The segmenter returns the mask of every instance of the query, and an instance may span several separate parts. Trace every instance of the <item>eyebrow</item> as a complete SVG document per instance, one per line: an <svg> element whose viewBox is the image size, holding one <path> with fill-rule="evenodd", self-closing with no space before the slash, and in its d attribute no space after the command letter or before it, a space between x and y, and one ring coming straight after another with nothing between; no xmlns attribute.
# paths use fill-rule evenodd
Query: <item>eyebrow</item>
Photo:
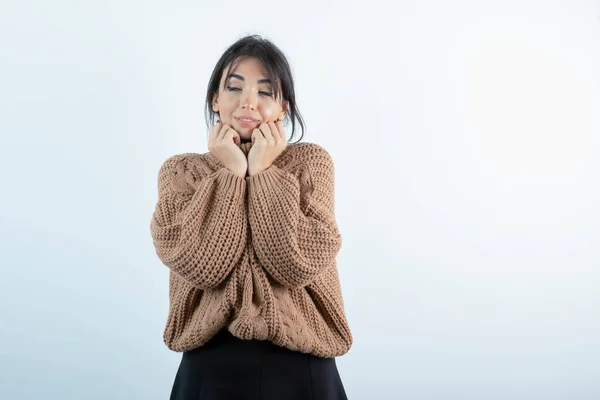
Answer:
<svg viewBox="0 0 600 400"><path fill-rule="evenodd" d="M231 78L236 78L242 81L245 81L244 77L238 74L235 74L231 73L227 76L227 80L229 80ZM267 83L272 84L271 80L269 79L261 79L257 81L259 84L263 83Z"/></svg>

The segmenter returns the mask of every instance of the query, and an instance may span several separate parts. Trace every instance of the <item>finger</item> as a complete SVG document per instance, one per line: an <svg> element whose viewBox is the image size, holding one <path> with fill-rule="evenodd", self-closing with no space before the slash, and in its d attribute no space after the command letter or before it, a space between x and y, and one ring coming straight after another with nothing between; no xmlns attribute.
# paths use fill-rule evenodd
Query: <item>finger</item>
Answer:
<svg viewBox="0 0 600 400"><path fill-rule="evenodd" d="M228 125L224 124L219 132L217 136L217 140L218 142L222 142L224 139L227 133L230 129L233 129Z"/></svg>
<svg viewBox="0 0 600 400"><path fill-rule="evenodd" d="M260 129L256 128L258 129L254 129L252 133L252 143L254 143L263 139L264 139L263 133L262 133Z"/></svg>
<svg viewBox="0 0 600 400"><path fill-rule="evenodd" d="M238 143L242 140L241 139L238 132L232 127L228 126L229 129L226 132L223 138L225 140L229 142L229 141L233 141L234 143Z"/></svg>
<svg viewBox="0 0 600 400"><path fill-rule="evenodd" d="M259 128L263 134L265 136L264 137L268 143L273 143L274 141L273 137L270 130L271 129L268 123L262 123Z"/></svg>
<svg viewBox="0 0 600 400"><path fill-rule="evenodd" d="M268 124L266 123L261 123L259 127L258 128L266 139L267 136L267 133L269 130Z"/></svg>
<svg viewBox="0 0 600 400"><path fill-rule="evenodd" d="M235 143L239 144L241 139L239 134L236 130L231 127L230 128L226 134L226 138L230 139L231 140Z"/></svg>
<svg viewBox="0 0 600 400"><path fill-rule="evenodd" d="M270 121L268 124L270 129L271 137L273 143L276 144L280 143L281 139L281 136L275 123L276 122Z"/></svg>
<svg viewBox="0 0 600 400"><path fill-rule="evenodd" d="M242 144L241 143L241 139L240 135L236 131L232 129L231 131L233 131L235 133L233 137L233 141L238 145Z"/></svg>
<svg viewBox="0 0 600 400"><path fill-rule="evenodd" d="M217 137L218 133L220 130L222 126L222 124L220 120L217 120L217 122L211 126L209 134L209 143L214 142Z"/></svg>
<svg viewBox="0 0 600 400"><path fill-rule="evenodd" d="M281 139L285 142L287 142L287 139L285 129L283 126L282 122L278 120L276 123L277 128L278 132L280 135Z"/></svg>

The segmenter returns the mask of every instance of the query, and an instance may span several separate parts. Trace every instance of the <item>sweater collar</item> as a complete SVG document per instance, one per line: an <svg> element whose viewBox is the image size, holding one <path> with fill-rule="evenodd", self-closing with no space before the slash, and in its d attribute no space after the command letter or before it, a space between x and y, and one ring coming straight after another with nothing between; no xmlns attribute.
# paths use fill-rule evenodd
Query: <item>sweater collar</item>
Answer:
<svg viewBox="0 0 600 400"><path fill-rule="evenodd" d="M246 156L247 156L249 152L253 145L253 142L251 141L249 142L243 142L238 145L238 146Z"/></svg>

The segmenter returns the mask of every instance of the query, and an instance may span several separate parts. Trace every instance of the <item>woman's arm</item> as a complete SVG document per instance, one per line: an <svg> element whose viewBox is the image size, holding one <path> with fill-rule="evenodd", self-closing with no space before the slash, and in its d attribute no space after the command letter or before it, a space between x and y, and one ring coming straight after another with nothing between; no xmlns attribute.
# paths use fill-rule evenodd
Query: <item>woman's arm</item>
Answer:
<svg viewBox="0 0 600 400"><path fill-rule="evenodd" d="M219 285L231 271L243 253L247 237L247 216L245 210L245 197L246 183L244 179L225 168L209 173L202 173L189 162L185 155L177 155L166 160L160 168L158 176L158 199L150 226L154 245L158 256L165 265L195 286L202 289L208 289Z"/></svg>
<svg viewBox="0 0 600 400"><path fill-rule="evenodd" d="M297 151L304 153L295 155L302 158L305 163L301 179L273 164L268 169L246 178L248 186L248 213L253 245L257 256L262 265L275 280L288 287L303 287L317 278L321 272L333 264L342 243L342 239L335 220L334 209L334 164L328 152L320 146L312 143Z"/></svg>

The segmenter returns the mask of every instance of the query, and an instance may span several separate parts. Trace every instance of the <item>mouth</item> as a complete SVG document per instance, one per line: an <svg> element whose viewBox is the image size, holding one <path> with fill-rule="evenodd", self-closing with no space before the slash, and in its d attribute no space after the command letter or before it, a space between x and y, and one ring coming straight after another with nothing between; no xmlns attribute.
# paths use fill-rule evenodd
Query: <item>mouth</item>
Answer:
<svg viewBox="0 0 600 400"><path fill-rule="evenodd" d="M235 117L236 120L240 125L245 126L255 126L259 121L253 118L245 118Z"/></svg>

